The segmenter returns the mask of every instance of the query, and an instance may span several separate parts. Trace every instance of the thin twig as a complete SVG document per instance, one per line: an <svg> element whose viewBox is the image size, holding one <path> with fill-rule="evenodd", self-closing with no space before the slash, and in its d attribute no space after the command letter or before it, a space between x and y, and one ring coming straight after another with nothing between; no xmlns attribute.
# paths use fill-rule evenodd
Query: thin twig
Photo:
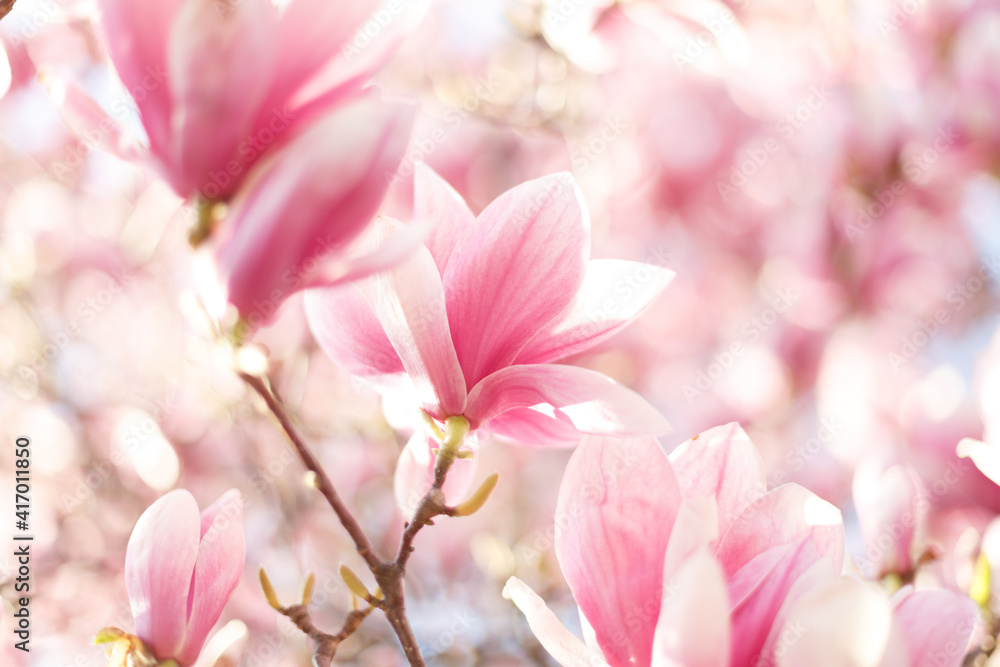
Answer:
<svg viewBox="0 0 1000 667"><path fill-rule="evenodd" d="M306 468L316 474L317 488L327 500L354 542L359 553L373 572L385 562L380 558L357 521L337 492L332 482L319 462L299 435L283 406L263 379L240 371L239 376L260 395L285 432Z"/></svg>
<svg viewBox="0 0 1000 667"><path fill-rule="evenodd" d="M442 489L449 471L457 457L460 442L455 445L451 443L444 445L439 449L435 465L433 485L418 505L413 518L405 527L395 562L401 571L405 573L405 567L414 549L413 543L416 536L423 527L432 524L435 517L448 513L448 508L445 502L445 497Z"/></svg>
<svg viewBox="0 0 1000 667"><path fill-rule="evenodd" d="M411 667L427 667L405 613L405 597L403 585L404 568L395 562L386 561L379 556L355 518L340 497L324 469L300 436L281 402L264 379L238 371L239 376L260 395L289 438L305 467L316 475L317 487L327 500L354 542L359 553L365 561L384 594L384 601L380 604L401 645Z"/></svg>
<svg viewBox="0 0 1000 667"><path fill-rule="evenodd" d="M340 631L333 636L316 628L305 605L300 604L277 610L282 614L290 619L300 630L314 641L315 646L313 660L314 667L330 667L340 643L352 635L375 607L370 606L364 609L356 609L349 613Z"/></svg>

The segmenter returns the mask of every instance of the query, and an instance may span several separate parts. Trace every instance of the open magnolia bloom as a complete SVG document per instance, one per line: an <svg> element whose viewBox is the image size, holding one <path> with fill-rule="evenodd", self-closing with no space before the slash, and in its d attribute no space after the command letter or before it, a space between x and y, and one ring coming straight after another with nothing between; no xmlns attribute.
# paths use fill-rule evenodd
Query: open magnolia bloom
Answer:
<svg viewBox="0 0 1000 667"><path fill-rule="evenodd" d="M565 577L580 608L586 642L572 635L527 585L513 577L503 591L524 612L534 634L559 663L568 667L607 665L614 667L745 667L749 665L919 665L925 650L943 649L946 643L961 640L961 652L945 665L959 665L970 634L940 632L928 637L911 662L824 662L822 653L787 662L788 646L800 610L811 610L809 592L838 583L844 560L844 530L839 510L798 485L787 483L766 493L763 463L751 442L736 423L711 429L678 447L668 458L653 440L586 439L573 455L561 487L556 518L556 552ZM936 611L932 604L905 603L915 613L901 617L900 627L913 628L940 620L957 608L967 612L966 598L942 591L932 592L953 602Z"/></svg>
<svg viewBox="0 0 1000 667"><path fill-rule="evenodd" d="M268 322L286 297L305 287L332 284L366 275L399 258L391 249L358 257L352 247L376 214L390 183L384 176L397 168L409 139L415 108L410 104L384 101L376 90L361 88L387 59L427 4L424 0L395 0L393 19L364 50L352 46L351 39L379 5L378 0L340 1L297 0L279 5L269 0L168 0L152 3L130 0L100 0L101 24L116 70L137 105L149 146L144 150L84 92L49 68L42 74L66 122L83 137L100 137L102 146L125 159L152 163L179 195L199 204L198 221L190 237L196 245L214 231L219 278L226 284L226 297L252 329ZM227 216L222 216L218 202L232 202ZM224 302L212 311L222 318Z"/></svg>
<svg viewBox="0 0 1000 667"><path fill-rule="evenodd" d="M110 627L98 635L98 642L111 644L109 655L124 651L135 654L133 660L136 664L163 663L172 660L181 667L193 664L241 576L244 562L243 508L241 495L235 490L230 490L200 514L196 501L188 491L180 489L169 492L157 500L142 514L133 531L127 547L125 567L126 584L135 624L136 638Z"/></svg>
<svg viewBox="0 0 1000 667"><path fill-rule="evenodd" d="M306 0L278 3L267 0L164 0L153 4L136 0L100 0L101 24L116 71L138 107L154 161L170 184L183 198L196 194L212 200L227 200L253 164L319 116L339 107L357 91L385 61L426 2L403 2L382 39L361 51L351 47L351 38L379 6L379 0L336 1ZM93 115L94 105L81 104L77 94L58 95L65 113L79 120Z"/></svg>
<svg viewBox="0 0 1000 667"><path fill-rule="evenodd" d="M551 363L595 345L611 336L644 311L672 278L671 271L643 264L616 260L590 260L589 220L573 177L564 173L531 180L503 194L475 217L460 196L431 169L421 165L416 173L414 219L432 224L431 236L405 261L362 284L307 291L305 302L310 327L323 350L341 366L387 392L403 392L411 404L442 424L450 416L464 416L473 430L481 429L519 443L537 446L574 445L583 434L631 436L666 433L670 425L644 398L595 371ZM385 222L384 233L390 237L406 226Z"/></svg>
<svg viewBox="0 0 1000 667"><path fill-rule="evenodd" d="M310 125L272 156L258 164L250 179L231 201L224 228L220 229L215 247L219 268L227 287L227 301L236 307L242 319L253 328L271 320L284 300L299 289L360 278L396 262L418 243L417 235L396 238L376 248L358 248L389 187L384 174L394 172L408 143L415 108L408 104L383 102L374 91L365 91Z"/></svg>

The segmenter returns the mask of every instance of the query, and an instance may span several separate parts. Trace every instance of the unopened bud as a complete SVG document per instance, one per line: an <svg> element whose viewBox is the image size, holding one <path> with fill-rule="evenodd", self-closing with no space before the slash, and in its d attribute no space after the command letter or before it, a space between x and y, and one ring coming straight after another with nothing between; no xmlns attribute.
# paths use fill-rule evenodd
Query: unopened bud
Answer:
<svg viewBox="0 0 1000 667"><path fill-rule="evenodd" d="M284 608L278 599L275 591L266 573L265 569L262 566L259 571L259 578L261 587L267 601L272 608L278 611L283 611Z"/></svg>
<svg viewBox="0 0 1000 667"><path fill-rule="evenodd" d="M351 592L361 599L366 600L370 598L371 594L356 574L346 565L342 564L339 570L341 577Z"/></svg>
<svg viewBox="0 0 1000 667"><path fill-rule="evenodd" d="M310 603L315 583L315 575L311 572L307 579L304 589L302 599L302 605L307 607Z"/></svg>
<svg viewBox="0 0 1000 667"><path fill-rule="evenodd" d="M499 473L493 473L485 480L467 500L454 507L454 516L468 516L478 511L483 506L490 496L498 483Z"/></svg>

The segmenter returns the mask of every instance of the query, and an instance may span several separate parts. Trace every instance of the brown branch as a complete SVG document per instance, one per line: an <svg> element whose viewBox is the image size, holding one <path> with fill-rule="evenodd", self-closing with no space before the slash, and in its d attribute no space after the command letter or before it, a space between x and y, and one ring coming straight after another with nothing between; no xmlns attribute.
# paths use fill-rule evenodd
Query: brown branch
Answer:
<svg viewBox="0 0 1000 667"><path fill-rule="evenodd" d="M300 630L314 641L315 646L313 660L314 667L330 667L340 643L352 635L375 607L370 606L364 609L356 609L349 613L340 631L333 636L318 629L312 621L306 606L301 604L277 610L282 614L290 619Z"/></svg>
<svg viewBox="0 0 1000 667"><path fill-rule="evenodd" d="M0 20L8 15L13 8L16 0L0 0Z"/></svg>
<svg viewBox="0 0 1000 667"><path fill-rule="evenodd" d="M354 542L359 553L373 572L382 565L382 561L355 518L337 492L332 482L319 462L297 432L282 404L275 395L267 382L261 378L240 372L240 377L261 396L270 411L278 421L288 437L305 467L316 475L317 488L329 503Z"/></svg>
<svg viewBox="0 0 1000 667"><path fill-rule="evenodd" d="M417 534L425 525L433 525L433 519L440 515L448 513L449 509L445 503L445 497L442 490L448 473L456 459L457 450L450 451L444 446L439 450L435 465L433 486L422 499L417 508L411 521L406 524L395 562L401 571L405 573L405 566L414 549L413 543Z"/></svg>
<svg viewBox="0 0 1000 667"><path fill-rule="evenodd" d="M412 520L405 525L396 557L393 561L386 561L379 556L355 518L340 497L322 466L299 435L281 401L265 379L239 371L240 377L260 395L285 432L306 468L316 475L317 487L332 507L374 576L384 597L381 601L365 595L371 606L356 620L357 624L376 606L383 610L399 641L411 667L427 667L405 612L405 567L414 549L414 538L424 526L433 524L433 519L440 515L455 516L462 510L470 512L476 509L447 506L442 489L449 471L459 457L462 444L469 430L469 422L462 416L449 417L442 444L437 453L432 487L419 503ZM298 627L318 643L314 661L316 667L328 667L341 639L321 632L313 626L303 605L286 609L276 608L294 621ZM480 489L480 505L492 488ZM357 626L349 627L353 615L349 617L345 629L352 633Z"/></svg>
<svg viewBox="0 0 1000 667"><path fill-rule="evenodd" d="M383 592L385 599L380 605L397 636L411 667L426 667L414 635L405 614L405 599L403 587L403 569L394 562L387 562L378 555L359 524L342 500L322 466L299 435L285 408L264 379L238 371L240 377L261 396L270 411L279 422L306 468L316 475L317 487L327 500L356 545L358 551L370 569ZM317 663L316 667L325 667L324 663Z"/></svg>

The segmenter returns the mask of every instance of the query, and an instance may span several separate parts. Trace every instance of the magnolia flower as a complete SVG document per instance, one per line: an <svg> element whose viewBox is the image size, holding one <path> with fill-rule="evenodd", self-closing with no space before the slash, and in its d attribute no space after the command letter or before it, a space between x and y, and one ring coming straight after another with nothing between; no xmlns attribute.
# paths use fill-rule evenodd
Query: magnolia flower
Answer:
<svg viewBox="0 0 1000 667"><path fill-rule="evenodd" d="M572 635L526 584L513 577L503 591L524 612L535 635L560 664L575 667L584 665L701 667L727 665L743 667L772 657L791 602L819 582L836 580L844 562L843 522L837 509L796 484L786 484L765 493L764 466L756 450L738 424L708 430L685 443L667 457L654 440L586 439L573 454L561 486L557 510L556 553L565 577L580 608L586 643Z"/></svg>
<svg viewBox="0 0 1000 667"><path fill-rule="evenodd" d="M892 613L883 614L881 625L866 627L871 617L826 602L825 592L837 589L844 560L844 530L839 510L796 484L785 484L765 493L764 466L756 450L738 424L731 424L700 433L666 457L653 440L587 439L573 454L560 490L557 513L556 551L562 570L580 608L586 642L573 636L530 588L516 577L509 580L503 592L523 611L534 634L559 663L567 667L689 667L918 665L931 653L946 667L959 666L977 616L973 602L949 591L922 591L899 600ZM854 655L842 646L860 646L867 652ZM891 609L883 598L881 610Z"/></svg>
<svg viewBox="0 0 1000 667"><path fill-rule="evenodd" d="M240 493L235 490L229 491L201 513L193 496L187 490L174 490L161 497L143 513L136 525L127 547L125 567L126 582L138 640L115 629L103 630L97 640L115 643L108 653L126 645L148 660L149 652L160 663L173 660L181 667L193 664L241 576L244 562L243 508Z"/></svg>
<svg viewBox="0 0 1000 667"><path fill-rule="evenodd" d="M116 70L138 107L153 158L168 181L182 197L197 193L208 199L228 199L256 161L320 115L342 104L368 80L386 58L386 49L373 47L356 56L350 39L377 7L377 0L343 1L295 0L281 9L272 0L166 0L152 4L131 0L100 0L100 20ZM396 16L392 30L409 22Z"/></svg>
<svg viewBox="0 0 1000 667"><path fill-rule="evenodd" d="M971 599L948 590L923 590L915 592L908 586L889 599L874 586L846 576L839 581L825 583L806 593L792 610L788 621L779 634L781 642L773 664L777 667L797 667L801 665L815 665L819 667L863 666L882 667L960 667L971 639L981 621L978 608Z"/></svg>
<svg viewBox="0 0 1000 667"><path fill-rule="evenodd" d="M225 229L219 231L216 248L219 268L227 285L227 300L238 309L241 318L254 328L272 319L281 303L294 292L309 287L359 278L392 264L413 248L417 238L404 236L369 252L358 252L357 243L373 219L389 185L385 175L396 170L408 141L415 107L408 104L382 102L375 94L362 94L315 122L255 169L252 180L230 203Z"/></svg>
<svg viewBox="0 0 1000 667"><path fill-rule="evenodd" d="M907 574L915 568L914 552L929 504L919 477L910 466L896 465L884 471L879 470L873 461L857 467L853 487L854 501L866 548L867 575L880 577L890 573Z"/></svg>
<svg viewBox="0 0 1000 667"><path fill-rule="evenodd" d="M630 435L667 433L670 425L643 398L596 372L553 362L594 346L614 334L644 311L674 275L668 270L634 262L588 259L590 238L588 217L572 175L558 174L530 181L505 192L476 217L459 195L428 167L421 165L416 174L414 218L432 224L431 236L406 261L360 285L307 291L305 303L310 326L324 352L349 371L372 382L384 391L401 390L438 423L452 416L464 416L472 426L523 444L543 446L576 444L581 434ZM406 227L386 221L381 232L390 238Z"/></svg>

